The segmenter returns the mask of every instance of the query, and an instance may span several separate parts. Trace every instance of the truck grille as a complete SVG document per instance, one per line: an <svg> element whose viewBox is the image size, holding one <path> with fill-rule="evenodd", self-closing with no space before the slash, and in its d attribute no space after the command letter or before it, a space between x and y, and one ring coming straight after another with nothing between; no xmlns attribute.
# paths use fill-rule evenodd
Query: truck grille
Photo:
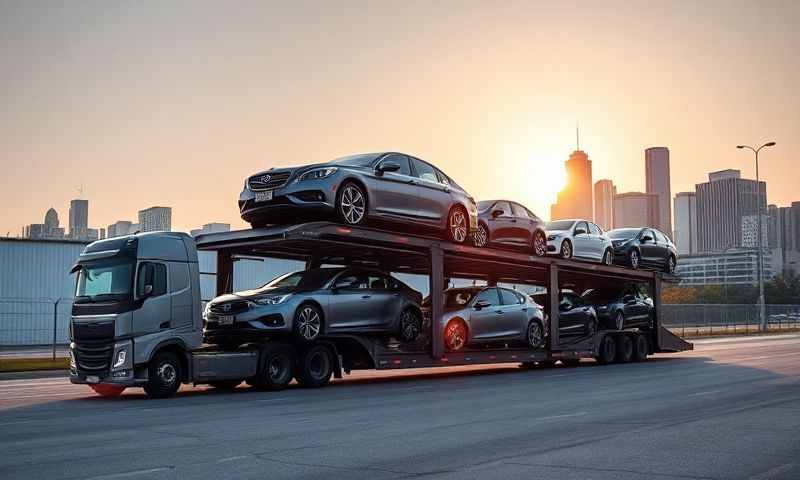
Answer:
<svg viewBox="0 0 800 480"><path fill-rule="evenodd" d="M254 191L268 190L278 188L284 186L291 175L292 171L282 171L278 172L270 172L258 174L250 177L248 181L249 188Z"/></svg>
<svg viewBox="0 0 800 480"><path fill-rule="evenodd" d="M78 372L85 374L100 375L109 372L114 346L114 342L92 342L90 343L76 343L73 352L77 366Z"/></svg>
<svg viewBox="0 0 800 480"><path fill-rule="evenodd" d="M209 308L210 313L217 315L233 315L248 310L248 302L244 300L235 300L233 301L210 305Z"/></svg>
<svg viewBox="0 0 800 480"><path fill-rule="evenodd" d="M92 341L113 341L114 337L114 320L107 320L105 321L84 322L74 321L72 324L72 329L73 339L77 342Z"/></svg>

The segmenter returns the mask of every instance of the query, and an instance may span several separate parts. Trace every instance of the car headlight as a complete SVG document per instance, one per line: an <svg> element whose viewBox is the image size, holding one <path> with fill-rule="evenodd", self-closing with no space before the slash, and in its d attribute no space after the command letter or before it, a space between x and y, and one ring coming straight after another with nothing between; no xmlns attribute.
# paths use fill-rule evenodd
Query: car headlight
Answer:
<svg viewBox="0 0 800 480"><path fill-rule="evenodd" d="M558 237L558 235L549 235L547 238L548 241L553 241L557 239Z"/></svg>
<svg viewBox="0 0 800 480"><path fill-rule="evenodd" d="M316 180L326 178L333 174L337 171L337 167L326 167L312 170L301 175L296 181Z"/></svg>
<svg viewBox="0 0 800 480"><path fill-rule="evenodd" d="M292 295L290 293L285 295L275 296L262 298L253 300L253 303L264 306L265 305L276 305L282 303Z"/></svg>

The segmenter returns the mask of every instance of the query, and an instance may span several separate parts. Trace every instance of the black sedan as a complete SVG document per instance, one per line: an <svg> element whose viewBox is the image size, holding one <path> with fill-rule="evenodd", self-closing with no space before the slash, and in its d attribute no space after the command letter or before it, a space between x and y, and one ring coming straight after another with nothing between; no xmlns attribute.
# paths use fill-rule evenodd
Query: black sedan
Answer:
<svg viewBox="0 0 800 480"><path fill-rule="evenodd" d="M609 231L607 234L611 239L614 250L614 264L628 266L634 269L645 267L657 268L668 273L674 273L677 260L677 251L675 246L668 236L654 228L643 227L639 228L622 228Z"/></svg>
<svg viewBox="0 0 800 480"><path fill-rule="evenodd" d="M602 329L622 330L632 328L649 329L652 325L654 305L652 300L645 290L634 284L627 284L621 287L615 286L609 286L588 290L582 294L582 299L588 304L593 305Z"/></svg>
<svg viewBox="0 0 800 480"><path fill-rule="evenodd" d="M559 336L563 343L566 342L576 341L593 335L598 330L598 318L595 309L580 296L570 291L561 291L559 297L559 313L558 317L559 331ZM535 302L543 307L545 312L549 317L549 298L547 293L531 295Z"/></svg>
<svg viewBox="0 0 800 480"><path fill-rule="evenodd" d="M547 245L546 235L543 221L524 206L516 202L503 200L478 201L478 227L473 236L474 243L477 247L500 245L519 247L538 256L545 256Z"/></svg>

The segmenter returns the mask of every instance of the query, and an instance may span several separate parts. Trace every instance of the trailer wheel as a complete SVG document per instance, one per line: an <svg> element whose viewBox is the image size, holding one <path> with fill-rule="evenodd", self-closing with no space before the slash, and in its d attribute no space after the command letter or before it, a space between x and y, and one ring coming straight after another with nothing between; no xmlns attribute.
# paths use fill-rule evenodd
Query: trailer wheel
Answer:
<svg viewBox="0 0 800 480"><path fill-rule="evenodd" d="M315 345L303 352L299 358L295 373L295 377L302 386L309 388L316 388L321 387L328 383L333 372L333 367L334 361L328 348L320 345Z"/></svg>
<svg viewBox="0 0 800 480"><path fill-rule="evenodd" d="M101 397L112 398L120 396L126 387L118 385L112 384L89 384L90 388Z"/></svg>
<svg viewBox="0 0 800 480"><path fill-rule="evenodd" d="M599 348L599 352L595 359L600 364L608 364L614 362L616 355L616 343L613 337L609 335L605 335L602 339Z"/></svg>
<svg viewBox="0 0 800 480"><path fill-rule="evenodd" d="M649 353L649 343L646 336L642 334L637 334L635 338L634 345L634 355L633 360L637 362L647 361L646 360Z"/></svg>
<svg viewBox="0 0 800 480"><path fill-rule="evenodd" d="M625 363L630 362L633 357L634 349L634 344L631 335L625 335L621 335L617 344L618 349L617 354L617 362L621 363Z"/></svg>
<svg viewBox="0 0 800 480"><path fill-rule="evenodd" d="M265 353L265 360L263 368L254 378L248 381L252 386L260 389L271 390L281 390L286 388L292 379L295 366L295 357L293 349L289 347L279 347Z"/></svg>
<svg viewBox="0 0 800 480"><path fill-rule="evenodd" d="M160 352L153 357L148 366L148 382L144 385L144 389L147 395L152 398L166 398L175 394L180 386L181 380L181 363L175 354L170 352Z"/></svg>
<svg viewBox="0 0 800 480"><path fill-rule="evenodd" d="M209 386L215 389L224 390L232 390L236 388L242 381L241 379L234 379L232 380L222 380L211 382L209 382Z"/></svg>

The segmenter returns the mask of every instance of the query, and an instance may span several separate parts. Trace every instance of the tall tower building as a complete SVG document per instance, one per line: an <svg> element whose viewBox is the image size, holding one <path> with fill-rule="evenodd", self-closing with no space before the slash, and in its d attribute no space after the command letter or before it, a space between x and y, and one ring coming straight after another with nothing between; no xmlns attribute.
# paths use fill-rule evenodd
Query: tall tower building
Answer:
<svg viewBox="0 0 800 480"><path fill-rule="evenodd" d="M693 254L698 253L697 216L696 192L681 192L676 194L674 201L675 223L673 240L680 255Z"/></svg>
<svg viewBox="0 0 800 480"><path fill-rule="evenodd" d="M594 219L595 223L605 230L609 230L613 228L613 209L614 197L617 193L616 188L611 180L605 179L597 181L594 185Z"/></svg>
<svg viewBox="0 0 800 480"><path fill-rule="evenodd" d="M70 201L69 218L69 236L74 239L82 239L86 238L88 231L88 200L78 199L74 199Z"/></svg>
<svg viewBox="0 0 800 480"><path fill-rule="evenodd" d="M762 181L757 184L754 180L742 179L740 170L728 170L709 173L709 182L696 185L698 237L698 252L717 252L732 248L743 248L743 235L750 237L757 234L753 232L747 233L750 222L745 220L745 217L757 217L758 205L760 201L762 215L766 210L766 183ZM762 229L766 229L767 225L762 224Z"/></svg>
<svg viewBox="0 0 800 480"><path fill-rule="evenodd" d="M654 147L645 149L646 193L657 195L658 201L659 216L658 220L653 226L670 236L673 236L672 227L672 220L671 203L672 199L670 185L670 156L668 147Z"/></svg>
<svg viewBox="0 0 800 480"><path fill-rule="evenodd" d="M566 186L557 195L557 202L551 206L551 220L571 218L578 218L589 219L593 218L592 166L587 153L580 149L579 136L579 131L576 127L576 148L565 163L567 182Z"/></svg>
<svg viewBox="0 0 800 480"><path fill-rule="evenodd" d="M639 227L652 227L659 217L659 206L658 197L653 194L638 192L628 192L614 195L614 204L613 208L614 222L614 228Z"/></svg>
<svg viewBox="0 0 800 480"><path fill-rule="evenodd" d="M138 212L139 226L139 230L142 232L161 231L171 231L171 207L165 207L155 206L140 211Z"/></svg>

